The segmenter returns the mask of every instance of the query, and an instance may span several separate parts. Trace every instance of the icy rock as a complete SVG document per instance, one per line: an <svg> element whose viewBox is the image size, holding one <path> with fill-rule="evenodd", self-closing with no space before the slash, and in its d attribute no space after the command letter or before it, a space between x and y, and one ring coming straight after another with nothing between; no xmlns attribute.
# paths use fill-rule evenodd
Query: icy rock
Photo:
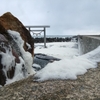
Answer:
<svg viewBox="0 0 100 100"><path fill-rule="evenodd" d="M4 15L0 16L0 85L2 85L2 86L6 84L6 80L10 79L14 79L14 77L18 77L17 73L21 73L23 74L18 74L22 77L23 77L29 73L34 74L34 70L33 73L30 72L32 67L33 62L34 50L34 43L33 39L30 34L29 32L20 21L9 12L5 13ZM27 62L28 58L31 61ZM22 75L24 76L21 76Z"/></svg>

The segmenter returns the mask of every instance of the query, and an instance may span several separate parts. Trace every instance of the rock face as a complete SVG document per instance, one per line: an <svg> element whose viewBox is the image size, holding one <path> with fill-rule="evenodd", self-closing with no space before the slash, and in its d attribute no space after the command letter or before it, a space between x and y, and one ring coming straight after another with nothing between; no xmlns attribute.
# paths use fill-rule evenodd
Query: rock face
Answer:
<svg viewBox="0 0 100 100"><path fill-rule="evenodd" d="M23 25L19 20L10 13L8 13L10 12L6 13L2 16L0 18L0 28L1 32L0 30L1 33L5 33L5 31L10 30L16 31L20 33L21 36L24 41L24 48L27 52L28 50L33 56L34 52L33 54L34 50L34 44L33 46L34 43L32 38L29 32ZM27 47L26 42L30 44L31 45L31 49L28 49L28 45Z"/></svg>
<svg viewBox="0 0 100 100"><path fill-rule="evenodd" d="M0 85L2 85L6 84L6 80L14 78L20 72L23 74L23 78L26 74L34 74L34 71L32 71L32 67L34 52L34 43L33 39L30 34L29 32L20 21L9 12L6 13L0 17ZM31 61L28 61L29 60Z"/></svg>

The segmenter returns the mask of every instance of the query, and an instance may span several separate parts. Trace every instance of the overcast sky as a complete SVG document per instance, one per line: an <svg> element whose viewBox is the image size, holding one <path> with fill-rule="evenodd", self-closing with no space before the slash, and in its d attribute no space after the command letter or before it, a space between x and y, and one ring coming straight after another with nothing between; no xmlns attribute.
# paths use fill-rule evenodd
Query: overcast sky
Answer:
<svg viewBox="0 0 100 100"><path fill-rule="evenodd" d="M50 28L47 29L47 34L58 35L78 34L100 34L100 0L2 0L0 3L0 15L1 15L6 12L10 12L14 15L25 25L50 25Z"/></svg>

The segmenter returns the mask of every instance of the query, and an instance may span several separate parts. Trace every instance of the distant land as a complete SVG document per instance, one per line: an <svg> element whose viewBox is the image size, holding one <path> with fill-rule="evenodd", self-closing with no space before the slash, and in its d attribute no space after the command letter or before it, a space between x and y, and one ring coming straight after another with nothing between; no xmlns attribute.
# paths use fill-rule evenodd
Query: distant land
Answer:
<svg viewBox="0 0 100 100"><path fill-rule="evenodd" d="M75 40L77 40L77 36L73 35L47 35L46 38L46 42L68 42L75 38ZM35 43L43 43L44 41L44 36L42 35L38 35L40 36L33 36L34 38Z"/></svg>
<svg viewBox="0 0 100 100"><path fill-rule="evenodd" d="M69 37L69 38L74 36L76 35L46 35L46 38L65 38ZM39 35L37 36L35 35L32 37L37 38L41 38L45 36L43 35Z"/></svg>

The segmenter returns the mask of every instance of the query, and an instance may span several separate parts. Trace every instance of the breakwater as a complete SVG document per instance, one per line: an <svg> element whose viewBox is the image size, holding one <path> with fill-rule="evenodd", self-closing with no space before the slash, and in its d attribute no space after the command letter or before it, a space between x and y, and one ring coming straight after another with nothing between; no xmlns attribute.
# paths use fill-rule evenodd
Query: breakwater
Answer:
<svg viewBox="0 0 100 100"><path fill-rule="evenodd" d="M78 43L80 54L84 54L89 52L97 48L100 44L100 35L79 35L78 38Z"/></svg>
<svg viewBox="0 0 100 100"><path fill-rule="evenodd" d="M46 42L67 42L71 41L72 38L70 37L62 38L55 37L51 38L46 38ZM43 43L44 42L44 38L42 37L40 38L34 38L34 42L37 43Z"/></svg>

